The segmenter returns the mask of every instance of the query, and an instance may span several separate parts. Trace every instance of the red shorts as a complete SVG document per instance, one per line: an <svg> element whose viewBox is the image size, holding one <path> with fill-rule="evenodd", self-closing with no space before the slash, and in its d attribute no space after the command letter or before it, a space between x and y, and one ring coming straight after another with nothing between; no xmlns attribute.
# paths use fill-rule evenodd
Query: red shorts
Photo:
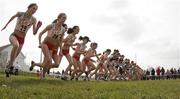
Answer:
<svg viewBox="0 0 180 99"><path fill-rule="evenodd" d="M16 34L11 34L16 37L16 38L19 43L19 44L23 45L24 43L24 37L20 37Z"/></svg>
<svg viewBox="0 0 180 99"><path fill-rule="evenodd" d="M51 50L53 55L56 54L57 54L57 50L58 50L55 46L47 41L45 43L48 47L49 50Z"/></svg>
<svg viewBox="0 0 180 99"><path fill-rule="evenodd" d="M76 60L76 61L80 61L80 56L78 55L73 55L73 58L77 59Z"/></svg>
<svg viewBox="0 0 180 99"><path fill-rule="evenodd" d="M62 49L62 54L65 56L69 54L69 49Z"/></svg>
<svg viewBox="0 0 180 99"><path fill-rule="evenodd" d="M99 63L99 65L102 69L103 65L104 67L103 63Z"/></svg>
<svg viewBox="0 0 180 99"><path fill-rule="evenodd" d="M89 59L85 59L83 60L86 65L88 64L90 60Z"/></svg>
<svg viewBox="0 0 180 99"><path fill-rule="evenodd" d="M52 55L57 54L57 49L53 49L55 50L52 50Z"/></svg>

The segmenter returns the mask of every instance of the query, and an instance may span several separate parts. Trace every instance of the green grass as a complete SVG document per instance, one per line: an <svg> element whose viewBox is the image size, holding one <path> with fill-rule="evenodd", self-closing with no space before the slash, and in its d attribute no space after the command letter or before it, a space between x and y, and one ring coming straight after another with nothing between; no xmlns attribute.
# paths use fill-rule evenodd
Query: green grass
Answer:
<svg viewBox="0 0 180 99"><path fill-rule="evenodd" d="M5 75L1 73L0 76L0 99L180 99L180 80L173 80L145 81L63 81L59 79L52 78L48 78L45 80L40 80L33 74L28 74L28 73L17 76L11 76L10 78L6 78L4 77Z"/></svg>

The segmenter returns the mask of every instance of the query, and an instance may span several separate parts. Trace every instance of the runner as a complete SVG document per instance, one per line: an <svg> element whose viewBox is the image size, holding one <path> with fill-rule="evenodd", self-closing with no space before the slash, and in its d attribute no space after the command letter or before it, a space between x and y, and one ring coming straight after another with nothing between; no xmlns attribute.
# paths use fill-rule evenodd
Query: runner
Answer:
<svg viewBox="0 0 180 99"><path fill-rule="evenodd" d="M43 30L40 32L39 37L39 47L41 48L44 55L44 59L42 64L37 64L32 62L32 67L31 65L30 70L32 70L33 66L38 65L42 67L43 67L43 74L41 78L42 79L46 78L45 77L46 72L52 67L53 67L53 65L59 66L60 58L59 60L59 55L57 54L58 48L58 47L62 45L60 45L63 39L62 38L65 32L65 28L62 26L66 20L66 14L64 13L60 13L57 18L57 22L53 23L49 25ZM47 35L42 43L41 42L41 38L44 33L47 33ZM54 60L54 64L52 63L52 59Z"/></svg>
<svg viewBox="0 0 180 99"><path fill-rule="evenodd" d="M86 78L88 78L88 76L90 73L92 71L96 69L95 64L94 66L93 62L96 62L90 58L92 57L96 57L98 60L99 62L100 60L98 56L102 54L97 54L96 50L97 46L97 43L91 43L90 47L87 52L86 52L84 57L82 61L82 64L81 73L78 74L75 78L75 79L79 79L77 78L80 77L84 72L86 74ZM88 69L88 71L86 71L86 70L86 65Z"/></svg>
<svg viewBox="0 0 180 99"><path fill-rule="evenodd" d="M68 34L68 36L63 40L64 44L63 43L62 50L59 52L60 56L60 62L63 56L65 56L69 63L69 64L66 69L63 76L62 77L63 80L66 80L67 79L68 71L70 71L71 68L73 64L73 62L72 58L69 53L70 47L75 46L78 44L74 44L74 42L76 38L76 34L78 34L80 29L79 30L79 26L74 26L73 28L69 28L67 32Z"/></svg>
<svg viewBox="0 0 180 99"><path fill-rule="evenodd" d="M82 43L78 43L72 58L73 58L74 67L74 71L71 76L71 81L74 77L74 75L81 71L81 66L80 57L83 53L84 55L86 51L84 50L88 47L86 45L89 41L90 43L89 37L85 36L84 37L80 36L79 38L80 42L82 39L83 42Z"/></svg>
<svg viewBox="0 0 180 99"><path fill-rule="evenodd" d="M95 71L92 73L91 73L89 77L91 78L95 73L96 75L98 70L102 72L103 72L104 69L105 71L105 75L107 75L108 71L107 66L106 68L105 61L107 60L108 56L111 52L110 48L109 50L108 48L105 52L104 51L102 56L101 54L100 60Z"/></svg>
<svg viewBox="0 0 180 99"><path fill-rule="evenodd" d="M42 23L41 21L36 22L36 18L33 15L36 11L38 8L37 4L35 3L33 3L29 5L26 11L27 12L18 12L13 16L11 18L3 28L1 31L3 31L7 26L10 22L16 18L17 18L17 21L16 26L14 32L10 35L9 39L11 44L13 47L11 51L11 54L10 59L5 71L6 73L6 77L9 77L9 73L10 75L13 71L14 66L13 65L16 58L19 54L20 53L23 46L26 35L28 31L31 27L32 25L33 27L33 34L35 35L40 27L41 27Z"/></svg>

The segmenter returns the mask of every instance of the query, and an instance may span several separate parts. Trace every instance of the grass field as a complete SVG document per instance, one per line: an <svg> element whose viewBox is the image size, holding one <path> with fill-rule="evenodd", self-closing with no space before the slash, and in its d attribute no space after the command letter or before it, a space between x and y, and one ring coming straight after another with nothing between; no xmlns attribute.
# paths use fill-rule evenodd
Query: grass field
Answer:
<svg viewBox="0 0 180 99"><path fill-rule="evenodd" d="M0 99L180 99L180 80L168 80L150 81L152 80L146 81L63 81L59 79L55 78L48 78L44 80L40 80L35 76L37 75L29 74L22 74L18 76L12 76L9 78L5 78L4 74L0 73Z"/></svg>

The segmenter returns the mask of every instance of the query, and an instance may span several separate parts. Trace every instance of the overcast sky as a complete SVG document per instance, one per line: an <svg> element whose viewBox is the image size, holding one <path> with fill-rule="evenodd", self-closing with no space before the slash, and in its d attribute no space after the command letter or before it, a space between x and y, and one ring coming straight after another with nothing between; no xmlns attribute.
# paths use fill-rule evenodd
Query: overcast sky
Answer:
<svg viewBox="0 0 180 99"><path fill-rule="evenodd" d="M104 51L107 48L113 49L117 49L128 58L135 60L136 55L137 62L142 68L146 68L150 66L156 67L159 66L163 66L166 68L175 67L179 68L180 64L180 37L179 33L180 21L180 0L0 0L0 10L1 14L0 21L1 22L0 26L1 30L2 28L10 18L13 15L18 11L26 11L27 6L33 2L37 3L39 7L37 11L34 16L39 20L43 21L43 24L40 31L54 20L60 12L65 12L67 15L67 20L66 22L69 27L76 25L80 26L80 32L78 36L82 35L82 36L86 35L90 37L91 41L99 43L97 51L100 52ZM32 29L30 29L27 35L26 39L25 44L22 50L26 57L27 64L32 60L39 61L40 54L40 50L38 47L38 35L34 36L32 34ZM9 36L13 31L15 26L16 20L14 20L4 31L0 32L0 46L2 46L9 43ZM60 67L66 68L67 62L64 57Z"/></svg>

